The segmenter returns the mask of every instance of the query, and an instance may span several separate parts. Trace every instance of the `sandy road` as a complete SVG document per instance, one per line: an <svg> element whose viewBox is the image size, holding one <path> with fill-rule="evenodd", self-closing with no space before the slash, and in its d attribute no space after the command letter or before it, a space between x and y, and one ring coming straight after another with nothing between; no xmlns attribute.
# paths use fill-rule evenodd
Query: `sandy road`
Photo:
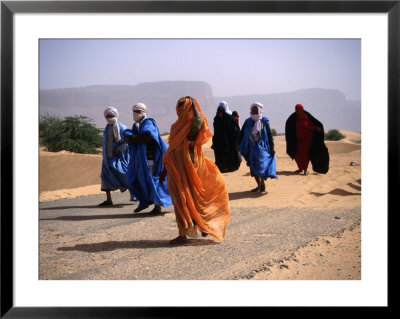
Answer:
<svg viewBox="0 0 400 319"><path fill-rule="evenodd" d="M138 214L131 213L138 204L130 201L127 193L114 193L114 207L101 208L96 205L104 200L104 196L96 195L57 200L40 203L40 250L39 279L48 280L66 279L89 280L119 279L124 280L203 280L268 279L265 274L272 268L296 262L298 249L322 236L335 236L360 224L360 208L327 209L305 208L231 207L231 218L225 239L220 242L207 237L192 239L185 246L176 246L169 244L169 240L177 236L177 229L173 207L163 208L164 214L155 216L148 213L152 207Z"/></svg>

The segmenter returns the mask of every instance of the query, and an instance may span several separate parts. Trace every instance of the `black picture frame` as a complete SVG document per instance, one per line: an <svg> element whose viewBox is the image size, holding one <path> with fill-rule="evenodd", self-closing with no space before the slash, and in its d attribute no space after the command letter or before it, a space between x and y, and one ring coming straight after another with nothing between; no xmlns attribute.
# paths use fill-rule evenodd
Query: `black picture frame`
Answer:
<svg viewBox="0 0 400 319"><path fill-rule="evenodd" d="M183 316L194 309L171 307L164 308L123 307L14 307L13 298L13 145L13 118L11 110L13 109L13 17L15 13L92 13L151 12L183 13L198 12L212 13L227 12L240 12L297 13L301 12L316 13L388 13L388 19L388 166L388 172L379 172L388 175L388 221L390 217L389 212L395 213L399 211L396 199L399 183L399 127L400 83L400 0L392 1L371 1L367 0L351 1L287 1L277 0L275 1L1 1L1 282L1 318L111 318L162 317L175 318ZM213 310L211 314L221 316L227 311L222 307ZM243 308L235 310L235 315L248 314L248 309ZM309 309L292 307L297 315ZM382 307L389 310L392 298L388 297L388 307ZM388 234L392 234L390 227L393 223L388 222ZM208 315L200 309L198 314ZM390 251L390 240L388 246Z"/></svg>

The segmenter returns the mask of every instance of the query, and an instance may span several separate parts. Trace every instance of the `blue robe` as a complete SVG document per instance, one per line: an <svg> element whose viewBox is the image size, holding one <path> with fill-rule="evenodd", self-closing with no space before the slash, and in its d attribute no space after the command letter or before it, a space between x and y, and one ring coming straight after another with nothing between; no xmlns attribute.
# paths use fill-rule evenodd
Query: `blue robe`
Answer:
<svg viewBox="0 0 400 319"><path fill-rule="evenodd" d="M263 116L261 120L262 127L261 132L254 137L252 133L254 121L249 117L242 126L243 136L240 142L239 147L241 154L245 158L247 166L249 166L253 176L262 177L265 181L268 177L273 178L277 178L276 173L276 160L274 155L271 155L271 144L268 137L267 128L269 128L269 119ZM272 133L268 135L272 137Z"/></svg>
<svg viewBox="0 0 400 319"><path fill-rule="evenodd" d="M163 169L162 159L168 147L167 143L163 139L160 135L155 121L151 118L144 118L140 124L139 132L135 124L133 125L132 130L126 130L125 135L140 135L147 134L157 143L154 152L154 171L152 176L148 167L146 154L147 148L146 144L142 143L129 143L130 160L127 174L128 182L133 191L136 198L142 203L154 204L165 207L170 206L172 202L167 185L167 177L162 184L159 180L159 176Z"/></svg>
<svg viewBox="0 0 400 319"><path fill-rule="evenodd" d="M118 157L113 155L112 157L107 157L107 133L112 129L108 124L105 128L103 136L103 149L102 156L103 154L102 168L101 173L102 183L105 187L104 190L102 186L102 191L109 190L114 190L118 189L122 192L126 191L129 187L128 186L127 176L128 166L130 156L127 143L124 142L124 131L126 130L126 126L118 122L120 128L120 132L121 140L117 143L113 137L112 149L116 148L120 151L120 155ZM131 192L131 200L135 199L134 198Z"/></svg>

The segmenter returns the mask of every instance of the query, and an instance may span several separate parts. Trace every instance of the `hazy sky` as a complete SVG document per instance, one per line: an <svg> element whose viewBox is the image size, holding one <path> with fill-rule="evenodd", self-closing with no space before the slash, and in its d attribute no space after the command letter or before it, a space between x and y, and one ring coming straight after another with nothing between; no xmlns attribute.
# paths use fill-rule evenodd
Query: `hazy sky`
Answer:
<svg viewBox="0 0 400 319"><path fill-rule="evenodd" d="M361 41L357 39L236 39L232 40L220 39L196 39L192 40L166 39L119 39L99 40L95 39L61 40L40 40L40 89L65 88L93 85L135 85L139 83L170 80L191 80L208 82L212 87L214 96L225 96L251 94L263 94L295 91L299 89L312 88L338 89L343 92L348 100L361 100Z"/></svg>

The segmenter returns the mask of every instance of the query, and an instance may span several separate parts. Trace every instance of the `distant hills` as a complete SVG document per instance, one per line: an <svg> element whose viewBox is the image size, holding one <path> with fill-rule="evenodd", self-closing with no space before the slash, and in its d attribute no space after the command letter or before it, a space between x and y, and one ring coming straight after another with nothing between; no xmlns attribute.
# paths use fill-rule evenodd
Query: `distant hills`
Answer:
<svg viewBox="0 0 400 319"><path fill-rule="evenodd" d="M169 132L171 126L177 119L175 108L177 100L183 96L190 95L197 98L208 120L211 129L217 106L220 100L224 100L228 102L230 109L238 111L241 123L249 116L249 106L256 101L261 102L264 106L264 115L270 119L271 128L275 128L278 132L283 133L286 119L294 110L295 104L300 103L312 114L324 124L325 129L344 129L359 132L361 131L361 101L348 101L342 92L335 90L314 88L285 93L245 95L239 96L217 97L213 96L212 88L208 83L200 81L164 81L158 82L141 83L135 86L121 85L110 85L60 89L40 90L39 99L39 110L41 115L56 115L62 117L73 115L84 115L92 119L97 127L102 128L107 124L102 113L106 107L113 106L119 110L119 121L131 128L133 121L131 107L138 102L146 104L148 111L148 116L155 119L159 127L161 133Z"/></svg>
<svg viewBox="0 0 400 319"><path fill-rule="evenodd" d="M270 119L271 128L275 128L279 132L284 133L285 123L287 119L295 110L295 105L299 103L316 118L322 122L326 130L333 129L343 129L357 132L361 132L361 101L347 101L343 93L338 90L313 88L314 89L305 89L292 92L258 95L252 95L214 98L214 101L225 100L229 103L231 111L238 110L242 124L249 115L249 108L252 103L256 101L261 102L264 106L264 115Z"/></svg>

